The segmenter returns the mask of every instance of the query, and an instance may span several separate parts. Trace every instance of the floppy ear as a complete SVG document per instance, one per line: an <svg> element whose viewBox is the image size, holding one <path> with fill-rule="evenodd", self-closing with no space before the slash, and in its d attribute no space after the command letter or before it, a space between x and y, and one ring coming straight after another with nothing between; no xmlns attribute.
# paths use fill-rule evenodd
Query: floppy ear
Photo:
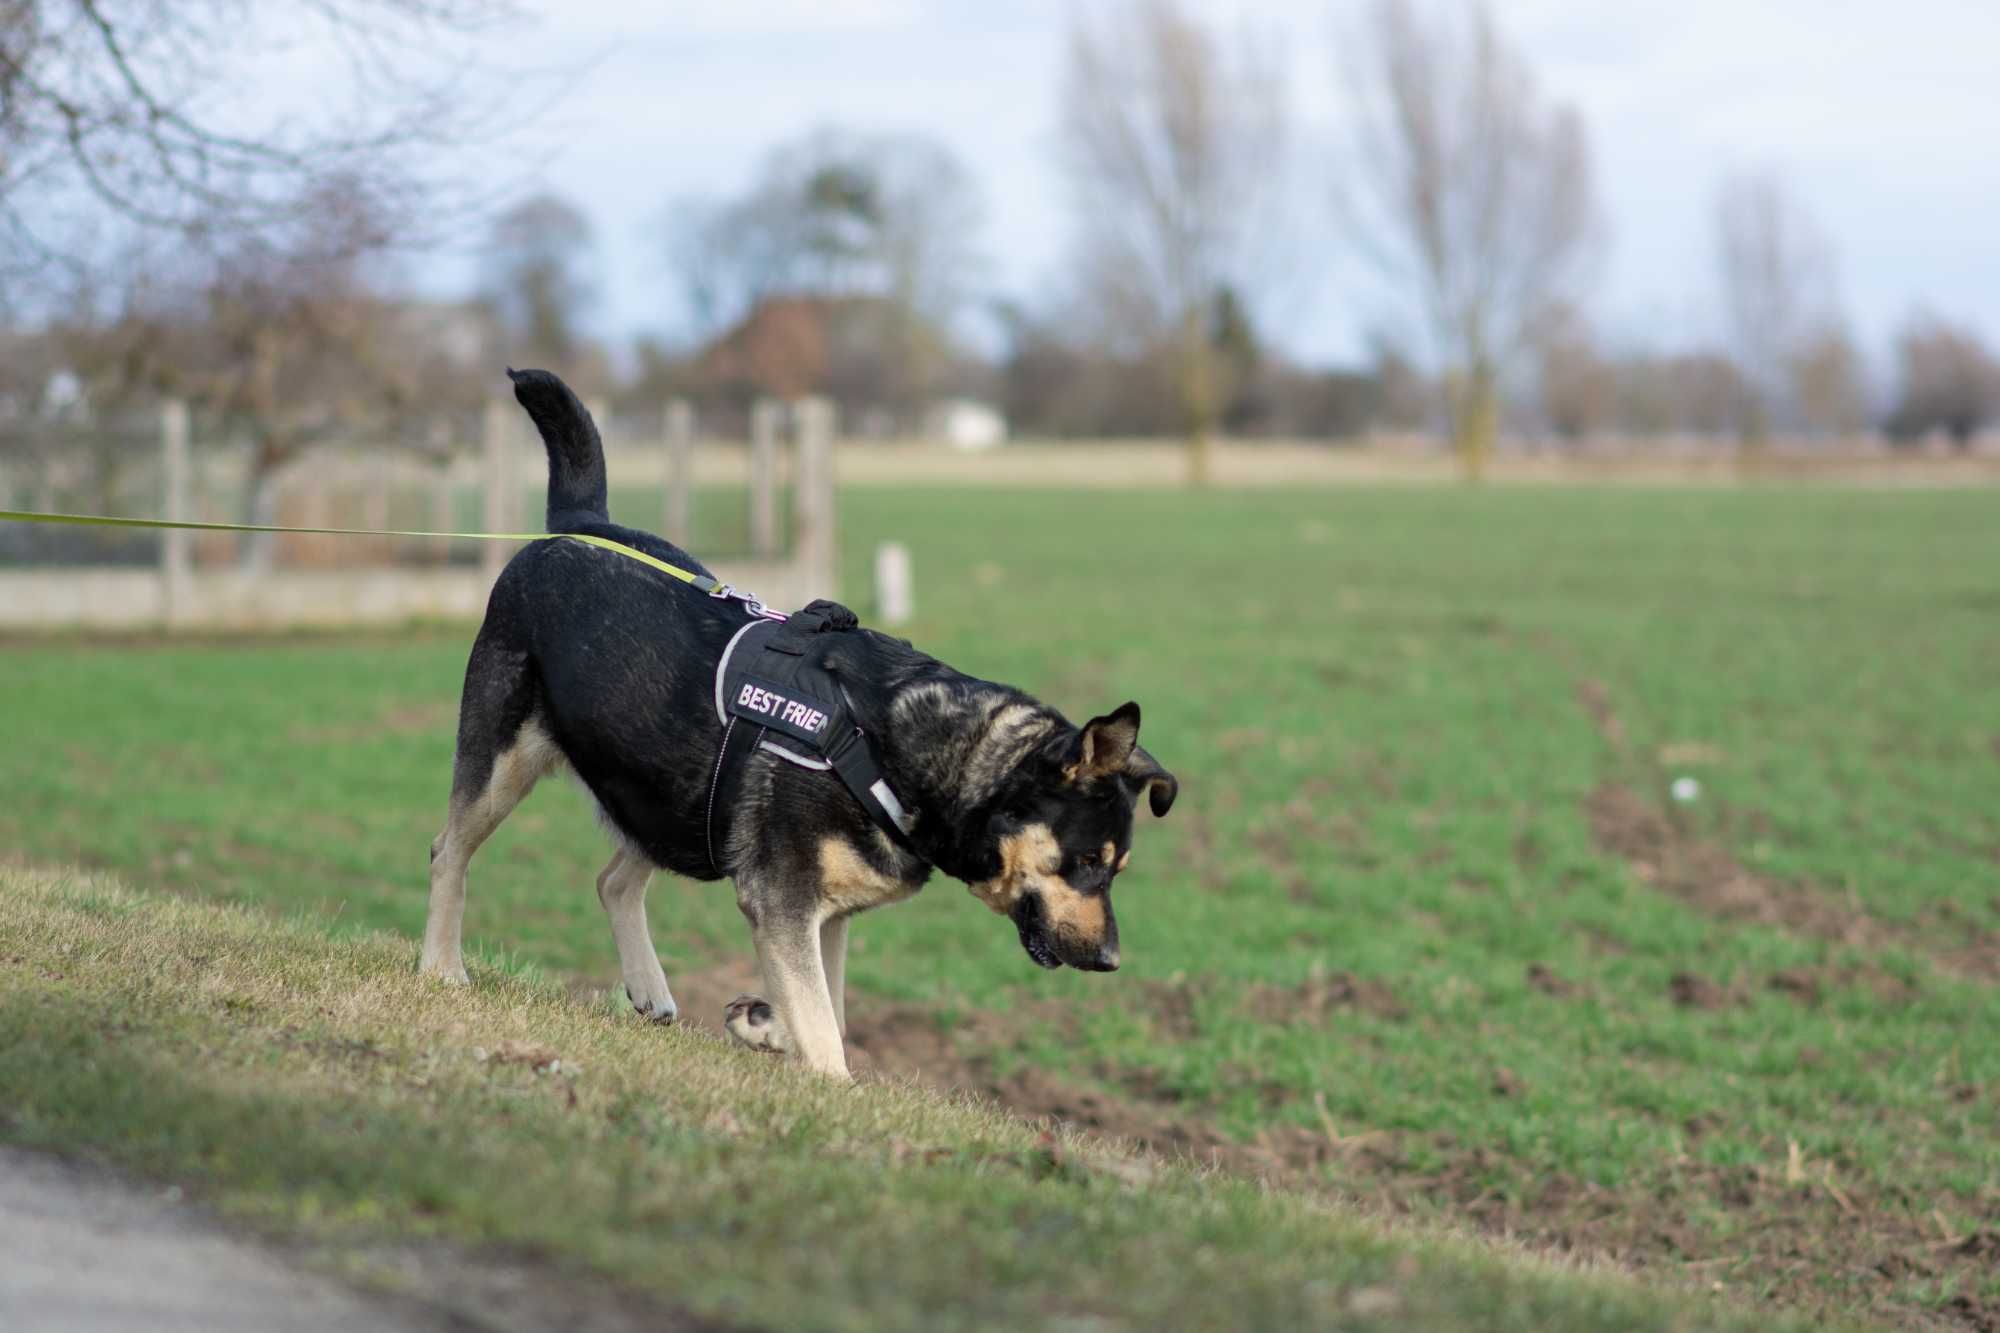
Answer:
<svg viewBox="0 0 2000 1333"><path fill-rule="evenodd" d="M1094 718L1082 728L1079 736L1077 758L1065 768L1065 776L1072 781L1101 777L1122 772L1136 749L1140 723L1140 710L1136 702L1127 702L1110 714Z"/></svg>
<svg viewBox="0 0 2000 1333"><path fill-rule="evenodd" d="M1124 770L1125 777L1139 784L1147 796L1154 817L1165 817L1178 795L1178 781L1145 750L1135 746Z"/></svg>

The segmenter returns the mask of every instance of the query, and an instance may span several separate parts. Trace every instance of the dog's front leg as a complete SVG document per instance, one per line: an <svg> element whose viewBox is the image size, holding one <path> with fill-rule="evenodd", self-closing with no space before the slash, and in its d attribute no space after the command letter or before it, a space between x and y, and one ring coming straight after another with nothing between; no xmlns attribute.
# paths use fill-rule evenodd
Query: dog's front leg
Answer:
<svg viewBox="0 0 2000 1333"><path fill-rule="evenodd" d="M848 917L843 915L828 919L821 925L819 938L822 966L838 1032L844 1040L847 1031L845 1012L845 967L848 939Z"/></svg>
<svg viewBox="0 0 2000 1333"><path fill-rule="evenodd" d="M785 1029L791 1050L810 1068L846 1079L848 1075L839 1023L829 990L820 945L820 922L809 915L788 913L762 916L751 928L766 993Z"/></svg>

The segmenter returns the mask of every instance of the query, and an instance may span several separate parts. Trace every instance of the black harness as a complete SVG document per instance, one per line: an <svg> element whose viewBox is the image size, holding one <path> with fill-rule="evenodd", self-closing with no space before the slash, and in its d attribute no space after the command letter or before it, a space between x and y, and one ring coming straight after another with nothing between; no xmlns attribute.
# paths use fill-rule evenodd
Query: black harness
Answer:
<svg viewBox="0 0 2000 1333"><path fill-rule="evenodd" d="M720 793L734 786L733 774L750 752L757 749L809 770L833 772L878 827L905 851L918 856L908 837L916 815L903 805L882 774L869 739L854 718L850 698L824 662L839 635L859 627L853 612L832 601L818 600L785 619L759 618L745 626L730 639L716 667L714 700L724 730L711 783L705 820L709 859L718 874L722 873L715 847L716 807ZM739 724L756 732L750 742L732 744Z"/></svg>

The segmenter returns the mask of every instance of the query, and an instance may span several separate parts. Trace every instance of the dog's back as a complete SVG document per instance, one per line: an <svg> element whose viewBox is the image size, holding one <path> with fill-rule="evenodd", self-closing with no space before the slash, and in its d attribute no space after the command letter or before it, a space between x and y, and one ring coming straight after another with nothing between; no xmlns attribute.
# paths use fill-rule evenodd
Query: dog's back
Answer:
<svg viewBox="0 0 2000 1333"><path fill-rule="evenodd" d="M703 854L702 816L720 731L712 701L712 666L745 617L740 604L708 597L623 555L577 542L541 541L521 549L497 579L467 670L453 781L453 802L480 800L505 756L520 752L524 768L567 758L615 828L659 866L697 878L715 878L716 869ZM606 473L600 436L586 409L560 380L544 371L511 372L516 396L539 428L550 461L547 531L608 537L692 573L713 576L690 553L652 534L614 524L608 517Z"/></svg>

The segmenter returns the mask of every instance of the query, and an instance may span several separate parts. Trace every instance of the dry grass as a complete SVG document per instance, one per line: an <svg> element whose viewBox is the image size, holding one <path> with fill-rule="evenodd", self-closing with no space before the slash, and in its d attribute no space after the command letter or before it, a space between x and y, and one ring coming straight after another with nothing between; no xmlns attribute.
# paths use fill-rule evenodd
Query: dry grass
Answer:
<svg viewBox="0 0 2000 1333"><path fill-rule="evenodd" d="M1082 1319L1095 1327L1600 1328L1770 1327L1769 1321L1464 1239L1381 1229L1324 1203L1162 1163L976 1103L885 1080L840 1086L692 1032L651 1028L517 967L476 965L470 989L446 989L415 977L411 943L382 935L329 938L309 926L179 899L139 896L99 877L0 869L0 1141L106 1158L127 1170L188 1185L229 1217L309 1244L321 1261L370 1281L426 1282L412 1250L442 1242L548 1270L552 1282L597 1273L603 1300L654 1302L665 1321L803 1328L997 1327Z"/></svg>

